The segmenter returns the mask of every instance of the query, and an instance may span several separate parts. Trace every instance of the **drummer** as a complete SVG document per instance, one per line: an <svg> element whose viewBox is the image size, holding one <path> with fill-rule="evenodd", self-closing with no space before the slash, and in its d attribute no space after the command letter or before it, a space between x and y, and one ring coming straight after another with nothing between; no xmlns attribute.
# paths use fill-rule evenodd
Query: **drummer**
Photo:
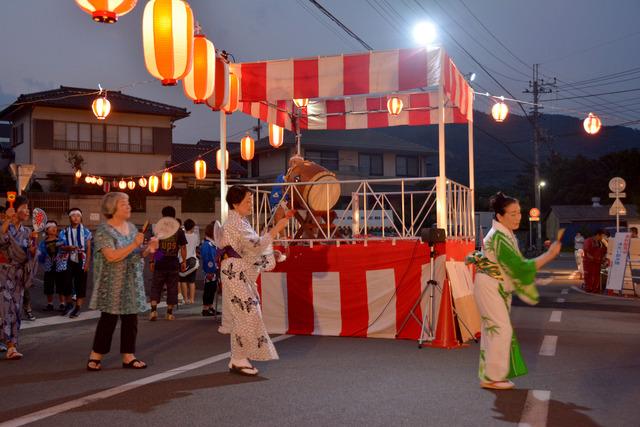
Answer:
<svg viewBox="0 0 640 427"><path fill-rule="evenodd" d="M187 249L186 251L187 240L184 232L175 219L176 213L175 208L171 206L165 206L162 210L162 214L163 218L172 218L178 226L176 227L177 231L172 235L159 241L159 248L155 253L155 255L150 264L150 268L153 274L152 283L150 292L151 306L150 321L157 321L157 305L162 297L163 288L166 284L167 292L167 310L165 318L168 320L174 320L173 308L178 302L178 291L179 271L186 270ZM180 264L178 258L178 253L184 261Z"/></svg>

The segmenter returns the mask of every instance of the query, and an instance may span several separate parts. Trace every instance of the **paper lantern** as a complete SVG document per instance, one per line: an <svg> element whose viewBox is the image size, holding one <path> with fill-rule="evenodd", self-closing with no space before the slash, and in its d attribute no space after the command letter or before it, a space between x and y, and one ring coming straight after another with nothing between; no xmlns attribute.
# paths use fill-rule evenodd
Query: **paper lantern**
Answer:
<svg viewBox="0 0 640 427"><path fill-rule="evenodd" d="M584 128L587 133L592 135L598 133L601 127L601 121L598 116L590 112L586 118L583 123Z"/></svg>
<svg viewBox="0 0 640 427"><path fill-rule="evenodd" d="M110 102L107 99L105 94L104 96L100 96L95 99L92 104L92 109L95 116L98 120L104 120L110 114L111 106Z"/></svg>
<svg viewBox="0 0 640 427"><path fill-rule="evenodd" d="M217 111L221 110L224 105L227 104L229 96L229 64L221 57L217 56L215 60L215 73L214 92L206 101L206 103L212 110Z"/></svg>
<svg viewBox="0 0 640 427"><path fill-rule="evenodd" d="M192 10L186 2L181 0L150 0L145 7L143 15L143 45L145 64L149 73L154 77L160 80L165 87L175 85L177 81L184 78L190 70L192 65L194 37L194 23Z"/></svg>
<svg viewBox="0 0 640 427"><path fill-rule="evenodd" d="M89 176L85 176L85 183L90 184L91 182L91 177Z"/></svg>
<svg viewBox="0 0 640 427"><path fill-rule="evenodd" d="M145 177L141 177L138 182L138 185L143 188L146 187L147 183L147 179Z"/></svg>
<svg viewBox="0 0 640 427"><path fill-rule="evenodd" d="M127 186L127 185L126 181L122 180L120 180L118 184L118 186L121 190L125 190Z"/></svg>
<svg viewBox="0 0 640 427"><path fill-rule="evenodd" d="M283 143L284 132L283 128L274 124L269 124L269 144L275 148L279 148Z"/></svg>
<svg viewBox="0 0 640 427"><path fill-rule="evenodd" d="M170 190L172 186L172 173L168 171L164 171L161 177L162 179L162 189L166 191Z"/></svg>
<svg viewBox="0 0 640 427"><path fill-rule="evenodd" d="M255 147L255 143L254 139L247 135L241 139L241 156L243 160L247 161L251 161L254 156Z"/></svg>
<svg viewBox="0 0 640 427"><path fill-rule="evenodd" d="M195 174L196 179L200 180L204 180L205 179L207 174L207 169L206 171L207 166L205 161L201 159L199 159L195 162L194 166Z"/></svg>
<svg viewBox="0 0 640 427"><path fill-rule="evenodd" d="M77 169L75 173L76 174L74 174L77 179L80 179L82 175L82 171L79 169Z"/></svg>
<svg viewBox="0 0 640 427"><path fill-rule="evenodd" d="M157 176L155 175L151 175L148 181L148 188L151 193L154 193L158 191L159 180Z"/></svg>
<svg viewBox="0 0 640 427"><path fill-rule="evenodd" d="M110 192L111 188L110 182L109 181L105 181L103 185L103 191L106 193Z"/></svg>
<svg viewBox="0 0 640 427"><path fill-rule="evenodd" d="M402 112L403 106L403 102L400 98L396 97L391 97L387 102L387 107L389 114L394 115L398 115Z"/></svg>
<svg viewBox="0 0 640 427"><path fill-rule="evenodd" d="M229 91L228 102L223 106L222 110L227 114L231 114L238 109L239 101L239 80L234 73L229 73Z"/></svg>
<svg viewBox="0 0 640 427"><path fill-rule="evenodd" d="M216 153L216 165L218 170L222 170L222 156L220 148ZM227 149L226 153L224 165L224 169L227 170L229 165L229 153Z"/></svg>
<svg viewBox="0 0 640 427"><path fill-rule="evenodd" d="M308 98L300 98L298 99L293 99L293 101L296 106L296 107L301 108L307 107L309 100Z"/></svg>
<svg viewBox="0 0 640 427"><path fill-rule="evenodd" d="M195 104L201 104L212 95L214 91L215 76L215 48L212 42L206 39L204 35L199 34L194 37L193 60L192 67L188 74L184 77L183 86L184 91L187 97L193 100Z"/></svg>
<svg viewBox="0 0 640 427"><path fill-rule="evenodd" d="M76 0L77 5L84 11L92 16L92 19L96 22L107 23L109 24L117 22L118 18L128 13L135 7L137 0Z"/></svg>
<svg viewBox="0 0 640 427"><path fill-rule="evenodd" d="M506 118L509 112L509 109L507 105L503 102L499 102L495 104L494 104L491 111L492 116L496 122L503 122Z"/></svg>
<svg viewBox="0 0 640 427"><path fill-rule="evenodd" d="M127 186L129 190L134 190L136 185L136 184L133 180L129 180L131 181L128 181Z"/></svg>
<svg viewBox="0 0 640 427"><path fill-rule="evenodd" d="M118 188L118 182L115 178L113 181L112 179L111 186L113 188Z"/></svg>
<svg viewBox="0 0 640 427"><path fill-rule="evenodd" d="M96 184L100 186L102 186L104 182L104 180L103 179L99 177L96 181Z"/></svg>

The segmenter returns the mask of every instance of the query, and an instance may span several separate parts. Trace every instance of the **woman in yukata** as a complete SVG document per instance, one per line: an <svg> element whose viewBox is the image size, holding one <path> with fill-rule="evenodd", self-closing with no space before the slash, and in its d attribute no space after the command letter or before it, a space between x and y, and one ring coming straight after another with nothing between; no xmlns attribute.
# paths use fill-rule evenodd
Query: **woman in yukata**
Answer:
<svg viewBox="0 0 640 427"><path fill-rule="evenodd" d="M228 218L223 226L221 235L216 235L216 244L222 251L220 269L223 289L224 309L230 311L229 324L224 325L230 329L231 349L230 371L241 375L254 376L258 374L258 370L250 364L250 360L266 361L279 358L276 350L267 332L263 321L256 281L261 271L269 271L275 267L275 257L281 262L280 254L272 250L272 241L287 225L289 217L281 218L273 228L260 237L252 227L246 217L251 214L253 206L253 194L248 188L241 185L235 185L228 189L226 200L230 208Z"/></svg>
<svg viewBox="0 0 640 427"><path fill-rule="evenodd" d="M536 271L559 255L561 247L560 242L554 242L546 252L534 259L526 259L520 253L514 231L518 229L522 217L519 201L500 192L491 198L491 207L495 214L491 229L483 240L483 253L475 252L468 261L476 265L476 273L474 285L474 296L481 316L482 326L479 374L481 388L498 389L511 389L515 385L507 378L510 368L510 354L513 331L510 319L511 300L513 292L527 304L534 305L538 303L539 297L535 282Z"/></svg>
<svg viewBox="0 0 640 427"><path fill-rule="evenodd" d="M19 196L14 201L13 208L9 207L6 211L5 218L0 230L0 250L3 260L0 264L0 316L2 320L2 337L7 347L6 359L13 360L21 359L23 355L17 350L18 336L20 328L23 299L25 289L31 286L36 260L36 236L31 229L22 225L30 216L27 197Z"/></svg>

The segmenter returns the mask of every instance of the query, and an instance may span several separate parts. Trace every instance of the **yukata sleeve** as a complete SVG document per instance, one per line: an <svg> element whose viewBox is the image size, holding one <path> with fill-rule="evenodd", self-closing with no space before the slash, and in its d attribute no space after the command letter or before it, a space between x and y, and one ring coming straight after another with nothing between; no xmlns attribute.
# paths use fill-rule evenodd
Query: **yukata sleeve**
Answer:
<svg viewBox="0 0 640 427"><path fill-rule="evenodd" d="M259 258L272 243L272 237L268 232L261 236L260 236L247 224L243 224L239 226L237 231L238 235L238 241L243 257L247 256L255 258Z"/></svg>
<svg viewBox="0 0 640 427"><path fill-rule="evenodd" d="M537 270L534 260L524 258L510 240L501 233L494 234L494 245L496 258L500 267L510 279L514 287L514 291L522 301L533 306L539 302L539 295L535 283L535 277Z"/></svg>
<svg viewBox="0 0 640 427"><path fill-rule="evenodd" d="M96 231L93 239L92 239L94 247L93 246L94 251L94 255L101 251L102 249L107 248L116 249L116 244L114 238L109 234L105 228L101 227Z"/></svg>

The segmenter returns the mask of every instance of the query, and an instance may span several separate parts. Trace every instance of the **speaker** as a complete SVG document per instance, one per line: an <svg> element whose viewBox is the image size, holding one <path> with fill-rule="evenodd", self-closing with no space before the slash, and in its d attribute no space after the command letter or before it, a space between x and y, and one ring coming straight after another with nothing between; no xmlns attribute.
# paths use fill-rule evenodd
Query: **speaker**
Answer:
<svg viewBox="0 0 640 427"><path fill-rule="evenodd" d="M421 238L422 242L425 242L430 244L441 243L446 242L446 234L444 229L438 228L423 228L421 231Z"/></svg>

